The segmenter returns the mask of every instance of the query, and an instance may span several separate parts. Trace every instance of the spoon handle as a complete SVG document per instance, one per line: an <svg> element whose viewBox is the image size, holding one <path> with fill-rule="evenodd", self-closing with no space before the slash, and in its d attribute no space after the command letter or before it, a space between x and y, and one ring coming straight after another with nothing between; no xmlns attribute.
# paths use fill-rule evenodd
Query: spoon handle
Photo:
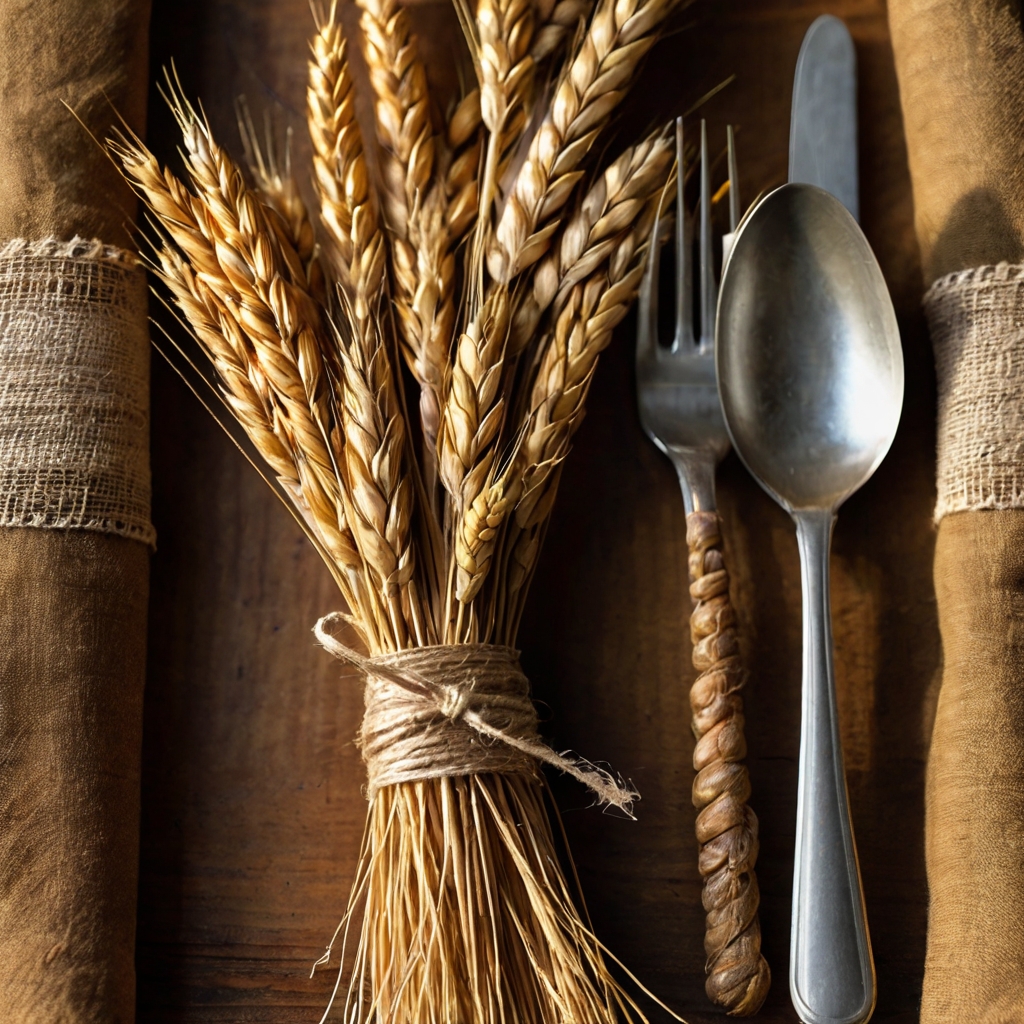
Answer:
<svg viewBox="0 0 1024 1024"><path fill-rule="evenodd" d="M862 1024L871 1017L875 1000L875 975L849 806L839 732L833 668L829 579L829 551L835 515L831 510L794 511L801 562L803 594L803 688L791 944L790 989L794 1006L803 1024Z"/></svg>

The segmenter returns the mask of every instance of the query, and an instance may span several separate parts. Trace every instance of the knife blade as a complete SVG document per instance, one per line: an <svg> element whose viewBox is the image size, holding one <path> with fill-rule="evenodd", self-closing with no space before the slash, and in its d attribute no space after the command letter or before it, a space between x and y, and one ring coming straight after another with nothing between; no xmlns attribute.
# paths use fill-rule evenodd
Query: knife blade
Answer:
<svg viewBox="0 0 1024 1024"><path fill-rule="evenodd" d="M813 22L805 35L796 65L791 113L789 181L814 184L830 192L841 201L855 218L859 220L857 140L856 54L851 36L844 22L832 15L822 15Z"/></svg>

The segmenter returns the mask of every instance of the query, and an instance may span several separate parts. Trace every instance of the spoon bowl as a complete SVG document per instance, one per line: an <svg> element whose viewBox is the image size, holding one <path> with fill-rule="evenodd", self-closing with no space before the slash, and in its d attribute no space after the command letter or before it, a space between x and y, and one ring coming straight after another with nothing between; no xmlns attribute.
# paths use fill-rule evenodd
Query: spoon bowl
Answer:
<svg viewBox="0 0 1024 1024"><path fill-rule="evenodd" d="M897 323L885 281L868 243L853 217L834 196L812 185L788 184L766 196L742 225L729 258L719 303L717 368L722 404L735 449L756 478L786 509L835 508L870 477L890 447L900 416L903 391L903 364Z"/></svg>

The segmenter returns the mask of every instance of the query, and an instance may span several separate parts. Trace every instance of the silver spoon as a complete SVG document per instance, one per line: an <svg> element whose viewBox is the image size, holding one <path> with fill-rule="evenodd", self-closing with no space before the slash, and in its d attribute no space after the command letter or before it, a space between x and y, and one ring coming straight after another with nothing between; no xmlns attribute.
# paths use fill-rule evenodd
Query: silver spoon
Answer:
<svg viewBox="0 0 1024 1024"><path fill-rule="evenodd" d="M891 445L901 413L904 379L899 333L887 287L867 240L845 207L826 191L806 184L788 184L767 195L740 226L722 281L718 311L717 369L722 406L733 445L750 472L795 519L802 570L803 600L803 692L791 944L790 987L794 1006L804 1024L859 1024L870 1019L875 1000L875 977L840 746L834 680L829 595L829 548L838 506L871 476Z"/></svg>

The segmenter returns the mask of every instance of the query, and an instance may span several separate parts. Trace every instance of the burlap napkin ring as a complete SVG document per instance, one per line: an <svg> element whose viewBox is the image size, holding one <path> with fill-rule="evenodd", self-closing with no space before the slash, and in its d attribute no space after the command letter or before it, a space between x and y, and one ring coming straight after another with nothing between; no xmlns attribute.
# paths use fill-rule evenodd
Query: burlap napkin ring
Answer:
<svg viewBox="0 0 1024 1024"><path fill-rule="evenodd" d="M76 238L69 241L16 239L0 247L0 526L98 530L154 544L155 533L151 524L148 422L149 353L146 279L132 254L100 242Z"/></svg>
<svg viewBox="0 0 1024 1024"><path fill-rule="evenodd" d="M938 390L936 522L951 512L1024 507L1024 266L1003 263L953 273L935 281L923 299L935 354Z"/></svg>

